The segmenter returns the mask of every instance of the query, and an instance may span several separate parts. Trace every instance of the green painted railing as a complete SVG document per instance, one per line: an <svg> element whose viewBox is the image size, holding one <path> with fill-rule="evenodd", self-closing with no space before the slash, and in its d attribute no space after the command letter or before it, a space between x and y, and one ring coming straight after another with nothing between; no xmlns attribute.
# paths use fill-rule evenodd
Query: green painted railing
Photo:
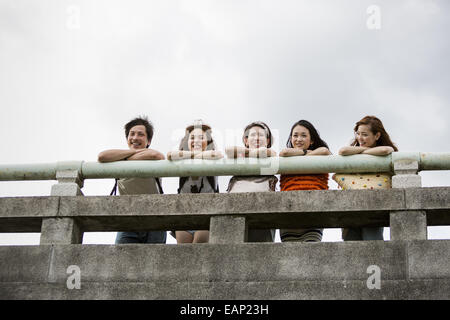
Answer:
<svg viewBox="0 0 450 320"><path fill-rule="evenodd" d="M130 177L152 177L208 176L251 175L288 174L299 173L323 173L393 172L393 163L399 161L417 161L419 165L419 170L450 170L450 153L396 152L387 156L356 155L348 156L331 155L327 156L319 156L277 157L260 159L252 158L209 160L202 160L198 159L174 161L163 160L157 161L121 161L106 163L75 161L65 161L53 163L33 164L0 164L0 181L37 180L55 180L57 171L78 171L80 178L87 179L119 178Z"/></svg>

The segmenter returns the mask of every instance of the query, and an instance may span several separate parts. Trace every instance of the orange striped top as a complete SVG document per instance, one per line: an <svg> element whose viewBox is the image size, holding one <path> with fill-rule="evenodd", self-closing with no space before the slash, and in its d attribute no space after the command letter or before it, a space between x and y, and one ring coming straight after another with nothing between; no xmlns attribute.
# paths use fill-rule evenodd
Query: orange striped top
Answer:
<svg viewBox="0 0 450 320"><path fill-rule="evenodd" d="M305 174L283 175L280 176L280 187L281 191L309 190L328 190L328 173L324 174Z"/></svg>

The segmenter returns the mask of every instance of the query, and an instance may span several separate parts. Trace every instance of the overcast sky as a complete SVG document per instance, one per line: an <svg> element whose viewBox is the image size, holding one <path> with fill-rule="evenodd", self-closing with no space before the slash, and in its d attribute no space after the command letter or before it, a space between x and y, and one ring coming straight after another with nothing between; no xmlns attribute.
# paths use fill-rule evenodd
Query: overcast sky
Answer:
<svg viewBox="0 0 450 320"><path fill-rule="evenodd" d="M262 120L270 126L275 136L274 148L277 152L285 145L291 125L301 119L309 120L316 126L334 154L352 139L354 123L366 115L378 116L401 151L450 152L450 84L450 18L450 2L446 0L362 1L241 0L89 1L0 0L0 144L2 164L53 162L67 160L95 161L99 152L111 148L127 148L122 125L138 115L147 114L156 128L151 147L165 153L176 148L184 129L192 120L201 118L211 125L220 149L240 142L243 128L252 121ZM53 181L40 182L0 182L0 196L48 195ZM109 193L113 180L85 180L84 195L104 195ZM450 176L448 172L421 172L423 186L449 186ZM0 243L15 243L38 242L38 235L0 234ZM113 243L114 233L85 235L85 242ZM449 227L429 228L430 237L450 237ZM171 178L162 182L166 193L176 193L177 179ZM324 241L336 241L341 237L338 229L326 231ZM221 191L226 189L229 177L220 177Z"/></svg>

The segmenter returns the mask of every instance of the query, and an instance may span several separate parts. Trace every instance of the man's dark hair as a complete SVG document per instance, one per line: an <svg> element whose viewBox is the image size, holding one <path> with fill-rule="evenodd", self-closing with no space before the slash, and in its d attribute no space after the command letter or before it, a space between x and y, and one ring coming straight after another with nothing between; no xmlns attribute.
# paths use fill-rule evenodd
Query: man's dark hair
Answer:
<svg viewBox="0 0 450 320"><path fill-rule="evenodd" d="M131 128L132 128L137 125L141 125L145 126L149 144L147 147L150 145L153 135L154 129L152 123L148 120L147 116L140 116L136 118L135 118L127 123L124 127L125 129L125 135L127 139Z"/></svg>

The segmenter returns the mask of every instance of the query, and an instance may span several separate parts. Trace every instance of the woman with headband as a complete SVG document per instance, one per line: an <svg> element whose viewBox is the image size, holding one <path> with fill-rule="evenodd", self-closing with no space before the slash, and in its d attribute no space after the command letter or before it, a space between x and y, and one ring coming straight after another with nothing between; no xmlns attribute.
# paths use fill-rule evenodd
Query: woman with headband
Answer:
<svg viewBox="0 0 450 320"><path fill-rule="evenodd" d="M215 150L215 144L211 134L211 127L200 120L198 120L186 128L185 135L180 144L179 151L172 151L167 154L168 160L197 159L219 159L223 157L221 152ZM219 193L217 177L213 176L203 177L180 177L178 193ZM172 231L170 235L175 236L177 243L204 243L209 241L209 231L205 230L187 230L185 231Z"/></svg>
<svg viewBox="0 0 450 320"><path fill-rule="evenodd" d="M270 149L273 142L272 134L268 126L263 122L252 122L244 128L243 141L244 147L236 146L226 148L226 153L228 158L240 158L244 157L251 158L271 157L276 156L276 152ZM276 184L278 180L276 176L272 175L261 175L257 176L233 176L230 180L227 191L230 193L245 192L254 192L275 191ZM249 229L247 242L273 242L275 237L275 229Z"/></svg>

